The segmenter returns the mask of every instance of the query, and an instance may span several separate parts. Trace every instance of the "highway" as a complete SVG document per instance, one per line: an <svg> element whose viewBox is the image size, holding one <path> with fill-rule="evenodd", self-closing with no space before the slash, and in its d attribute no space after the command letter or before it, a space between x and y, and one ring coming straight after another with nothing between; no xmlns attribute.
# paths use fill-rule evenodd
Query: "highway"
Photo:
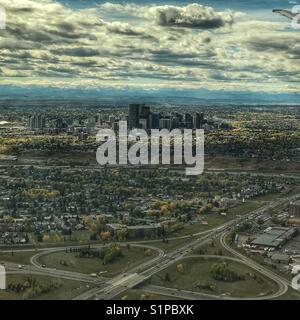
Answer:
<svg viewBox="0 0 300 320"><path fill-rule="evenodd" d="M83 245L81 246L68 246L56 248L51 248L47 250L43 249L38 253L36 255L32 256L30 260L31 264L35 266L37 268L45 270L37 260L43 256L53 253L60 252L64 252L68 249L73 248L71 249L78 248L87 247L87 245ZM129 244L133 247L138 247L150 249L157 252L158 254L157 256L152 259L153 262L157 259L158 259L164 255L164 251L161 249L151 245L135 243L131 243ZM101 244L97 244L93 245L90 245L90 248L99 248L109 246L106 244L107 245ZM146 262L139 266L139 267L143 266L147 266L149 262L147 260ZM125 246L129 243L124 242L126 243L120 243L121 246Z"/></svg>
<svg viewBox="0 0 300 320"><path fill-rule="evenodd" d="M72 280L85 282L95 284L100 284L106 281L106 278L95 278L89 275L81 273L54 269L48 268L38 268L34 266L30 265L24 265L20 268L18 264L14 263L5 262L5 266L7 274L34 274L45 275L53 277Z"/></svg>
<svg viewBox="0 0 300 320"><path fill-rule="evenodd" d="M125 246L128 243L132 246L146 247L159 252L154 258L124 271L117 276L112 278L98 277L96 279L86 274L49 268L43 268L38 259L44 255L65 250L69 248L81 247L83 246L70 246L54 248L41 248L31 259L31 266L25 266L20 270L16 264L6 263L5 265L9 273L18 274L41 274L61 278L85 282L92 285L89 289L75 297L74 300L103 299L112 299L129 289L144 283L148 279L152 276L168 267L185 257L190 256L195 249L205 244L213 238L220 236L222 246L241 261L274 281L278 284L278 291L271 295L264 297L258 297L259 299L279 297L285 293L290 285L287 280L259 265L228 246L225 240L226 234L236 225L246 220L250 215L261 214L268 209L278 207L283 205L290 201L297 199L299 194L280 199L267 204L247 214L238 217L226 223L211 230L194 234L194 237L189 236L174 237L171 239L177 239L190 238L191 241L183 244L179 247L167 253L160 249L149 244L156 242L152 240L147 241L121 243ZM97 244L90 247L103 247L103 245ZM187 293L186 298L191 297L191 293ZM5 253L12 250L4 250ZM227 297L217 297L222 299ZM24 250L31 251L29 248ZM183 292L179 293L182 297ZM214 295L212 298L218 298ZM173 290L167 288L165 290Z"/></svg>
<svg viewBox="0 0 300 320"><path fill-rule="evenodd" d="M173 264L191 253L195 249L201 246L214 237L219 235L223 235L231 229L232 227L246 219L253 214L262 214L265 210L278 207L283 205L288 201L296 200L299 196L298 194L292 196L274 201L263 206L241 217L239 217L218 227L190 242L188 244L184 244L180 247L164 255L159 259L157 259L147 270L134 270L123 275L124 279L121 283L120 281L120 276L113 278L111 283L106 287L99 290L87 291L82 295L75 298L76 299L96 299L107 300L112 299L125 291L138 285L144 282L153 275ZM253 261L249 259L250 261L246 261L250 267L254 266L254 269L262 273L271 279L278 283L279 289L275 296L279 296L283 294L287 291L287 285L280 280L279 280L277 276L267 272L261 268L262 272Z"/></svg>
<svg viewBox="0 0 300 320"><path fill-rule="evenodd" d="M176 297L181 299L192 300L211 300L211 299L215 300L219 299L226 300L265 300L274 298L279 297L285 293L287 289L286 287L282 288L282 282L273 280L278 284L278 290L275 292L270 294L253 297L243 298L225 295L219 296L221 295L206 294L206 293L184 290L173 288L169 288L153 285L146 284L141 287L142 290L148 292L158 294L163 294L163 295ZM233 261L244 264L249 267L251 267L247 261L232 257L227 256L205 255L196 255L195 254L186 256L186 258L199 258L203 259L207 258L212 259L219 259L224 261L227 260ZM258 272L262 273L261 271Z"/></svg>
<svg viewBox="0 0 300 320"><path fill-rule="evenodd" d="M226 242L226 235L229 233L224 232L221 236L220 241L222 246L229 252L240 259L242 261L250 267L271 279L277 283L280 288L279 294L280 292L282 293L277 295L273 297L276 297L283 295L287 291L290 286L291 288L291 282L277 274L273 272L259 264L255 262L251 259L238 252L229 246Z"/></svg>
<svg viewBox="0 0 300 320"><path fill-rule="evenodd" d="M282 173L275 171L269 172L250 170L245 170L243 169L239 170L225 169L221 169L207 168L203 173L222 174L227 173L233 175L244 175L272 177L285 177L295 179L300 179L299 173L294 171ZM73 168L69 165L49 165L37 163L33 163L27 164L18 162L20 163L16 163L10 164L16 167L27 168L33 167L40 170L47 170L55 168L59 169L63 169L71 171L77 170L94 171L103 171L109 169L118 169L121 167L118 165L108 165L105 167L100 166L96 162L93 166L92 164L85 166L76 166L76 168ZM139 171L141 170L166 169L166 165L159 165L137 166L128 164L126 165L122 165L122 168L126 168ZM173 165L167 169L171 172L175 172L184 173L186 166ZM9 164L1 164L0 168L6 168ZM46 164L46 160L41 160L44 161Z"/></svg>

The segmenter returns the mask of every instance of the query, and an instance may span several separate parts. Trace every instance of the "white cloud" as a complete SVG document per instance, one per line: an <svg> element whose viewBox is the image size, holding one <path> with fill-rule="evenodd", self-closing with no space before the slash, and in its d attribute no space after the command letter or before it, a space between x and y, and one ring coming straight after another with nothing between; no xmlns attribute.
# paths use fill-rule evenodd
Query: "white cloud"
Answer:
<svg viewBox="0 0 300 320"><path fill-rule="evenodd" d="M100 6L102 9L110 11L128 12L130 14L150 20L152 20L157 24L163 26L172 26L196 28L216 28L233 23L233 15L230 11L224 12L216 12L213 8L194 3L183 7L167 5L161 6L144 6L133 4L116 4L108 2Z"/></svg>
<svg viewBox="0 0 300 320"><path fill-rule="evenodd" d="M264 21L255 21L240 13L232 12L217 12L211 8L195 4L181 7L175 6L146 6L130 4L115 4L107 3L93 9L73 9L51 0L0 0L8 12L7 30L0 32L0 75L2 83L29 85L34 84L62 86L131 86L149 88L169 87L188 88L259 90L273 91L277 89L298 92L300 66L299 61L300 57L298 39L299 33L280 31L283 24ZM122 20L111 18L117 12L122 15Z"/></svg>

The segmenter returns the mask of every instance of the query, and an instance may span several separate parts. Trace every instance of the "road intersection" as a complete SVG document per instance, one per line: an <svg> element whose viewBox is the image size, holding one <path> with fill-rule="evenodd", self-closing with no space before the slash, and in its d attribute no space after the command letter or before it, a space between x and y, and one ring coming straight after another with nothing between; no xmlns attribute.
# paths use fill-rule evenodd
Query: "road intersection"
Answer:
<svg viewBox="0 0 300 320"><path fill-rule="evenodd" d="M191 239L188 243L184 243L173 250L167 253L151 244L156 242L152 240L146 241L122 243L122 245L127 245L145 247L157 251L157 255L154 258L132 268L112 278L107 278L99 275L96 279L90 275L74 272L43 267L39 262L39 258L45 255L60 251L64 251L71 247L44 248L37 251L39 252L30 258L31 265L27 265L19 269L18 265L11 263L4 263L9 274L30 274L45 275L84 282L89 284L88 290L74 297L73 300L80 300L97 299L106 300L113 299L128 290L144 284L154 275L186 257L193 256L194 250L202 246L214 238L220 237L221 245L239 261L247 265L277 283L278 287L277 291L269 295L255 298L258 299L267 299L279 297L286 293L291 286L288 280L265 268L230 247L226 241L226 235L238 224L246 220L249 216L257 214L262 214L268 209L274 208L282 206L288 202L299 198L299 193L292 196L273 201L244 215L238 217L222 225L207 231L196 233L190 236L173 237L169 239ZM232 299L229 297L223 297L187 292L181 291L176 296L187 299L204 297L202 299ZM163 292L170 294L175 295L174 290L166 287ZM146 285L145 288L150 288L153 292L159 289L155 287ZM97 244L90 247L103 247L103 244ZM24 249L28 251L31 249Z"/></svg>

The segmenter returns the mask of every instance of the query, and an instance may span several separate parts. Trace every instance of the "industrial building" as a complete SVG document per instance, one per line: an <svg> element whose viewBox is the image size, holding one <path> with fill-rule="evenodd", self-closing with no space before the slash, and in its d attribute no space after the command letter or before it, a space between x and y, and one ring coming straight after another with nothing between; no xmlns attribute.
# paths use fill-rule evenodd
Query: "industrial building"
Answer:
<svg viewBox="0 0 300 320"><path fill-rule="evenodd" d="M298 200L298 201L290 203L289 208L289 213L290 215L300 217L300 200Z"/></svg>
<svg viewBox="0 0 300 320"><path fill-rule="evenodd" d="M269 227L261 234L256 237L251 243L253 245L266 248L266 247L275 249L280 247L286 243L289 240L296 236L299 232L297 228L272 227Z"/></svg>

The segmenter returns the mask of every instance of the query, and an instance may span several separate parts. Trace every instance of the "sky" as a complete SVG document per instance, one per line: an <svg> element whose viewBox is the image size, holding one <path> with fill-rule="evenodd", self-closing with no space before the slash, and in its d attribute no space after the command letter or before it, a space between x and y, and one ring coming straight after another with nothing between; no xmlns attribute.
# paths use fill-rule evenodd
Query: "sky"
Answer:
<svg viewBox="0 0 300 320"><path fill-rule="evenodd" d="M289 20L271 11L275 8L284 8L291 9L298 1L280 0L249 0L161 1L141 1L49 0L0 0L0 6L6 9L6 30L0 30L0 98L13 98L17 96L29 94L33 97L52 95L74 96L74 92L86 96L93 94L135 94L143 92L149 92L160 95L178 93L182 96L187 95L215 98L239 96L252 101L256 97L266 97L275 100L300 103L300 29L296 30L292 28Z"/></svg>

